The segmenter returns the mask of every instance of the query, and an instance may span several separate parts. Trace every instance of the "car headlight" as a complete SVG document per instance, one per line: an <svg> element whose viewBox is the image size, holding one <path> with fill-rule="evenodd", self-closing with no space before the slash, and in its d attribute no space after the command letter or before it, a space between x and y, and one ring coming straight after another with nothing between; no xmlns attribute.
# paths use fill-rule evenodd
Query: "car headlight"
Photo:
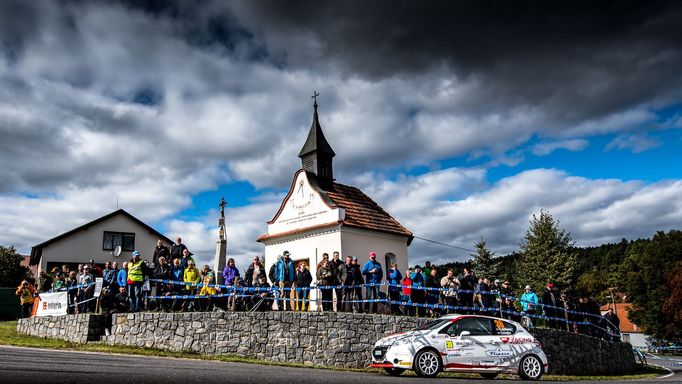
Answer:
<svg viewBox="0 0 682 384"><path fill-rule="evenodd" d="M393 346L399 346L411 344L411 339L409 338L401 338L403 339L396 340L393 344Z"/></svg>

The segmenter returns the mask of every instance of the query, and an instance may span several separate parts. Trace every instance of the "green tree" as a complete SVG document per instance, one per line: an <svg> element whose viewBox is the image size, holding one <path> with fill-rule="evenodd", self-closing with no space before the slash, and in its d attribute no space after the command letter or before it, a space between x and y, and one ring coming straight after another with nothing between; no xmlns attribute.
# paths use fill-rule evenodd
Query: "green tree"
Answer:
<svg viewBox="0 0 682 384"><path fill-rule="evenodd" d="M472 264L472 268L476 276L480 277L493 278L498 277L498 264L496 260L494 260L494 253L486 247L486 241L483 238L475 243L475 253L471 254L473 257Z"/></svg>
<svg viewBox="0 0 682 384"><path fill-rule="evenodd" d="M22 279L26 278L28 269L21 266L22 257L13 246L5 247L0 245L0 287L14 287L18 286Z"/></svg>
<svg viewBox="0 0 682 384"><path fill-rule="evenodd" d="M552 281L561 290L571 290L574 286L574 278L578 268L577 255L570 234L559 228L559 222L554 220L548 212L541 211L539 217L534 214L521 246L521 256L518 260L515 270L517 274L517 285L529 284L537 290L544 286L548 281Z"/></svg>
<svg viewBox="0 0 682 384"><path fill-rule="evenodd" d="M651 241L638 243L630 249L628 255L621 265L622 286L632 306L629 312L629 319L655 338L673 340L682 338L679 327L680 321L675 321L675 312L670 305L665 306L667 300L675 301L674 295L678 291L671 289L674 284L674 273L668 273L674 271L677 265L682 259L682 231L674 230L667 233L657 232ZM679 326L674 330L676 324Z"/></svg>
<svg viewBox="0 0 682 384"><path fill-rule="evenodd" d="M607 280L607 274L605 270L601 270L594 267L592 270L581 273L577 279L575 290L578 294L584 295L597 294L606 291L608 287Z"/></svg>

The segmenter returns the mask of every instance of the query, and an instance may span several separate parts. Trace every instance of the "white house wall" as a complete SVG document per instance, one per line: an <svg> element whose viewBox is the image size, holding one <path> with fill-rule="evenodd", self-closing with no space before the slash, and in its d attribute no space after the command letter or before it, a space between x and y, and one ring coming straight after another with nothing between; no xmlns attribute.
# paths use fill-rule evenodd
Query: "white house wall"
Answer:
<svg viewBox="0 0 682 384"><path fill-rule="evenodd" d="M142 252L142 259L151 262L155 246L159 237L149 232L149 230L130 219L126 215L120 214L109 218L47 245L43 248L41 260L39 266L39 270L45 270L48 262L71 263L85 263L91 259L100 265L106 261L116 261L120 264L131 259L132 251L123 251L119 257L113 257L110 251L102 250L103 242L103 235L105 231L135 233L135 250Z"/></svg>
<svg viewBox="0 0 682 384"><path fill-rule="evenodd" d="M642 348L648 347L646 341L649 336L642 333L622 333L621 336L622 341L626 342L626 341L630 343L633 347Z"/></svg>

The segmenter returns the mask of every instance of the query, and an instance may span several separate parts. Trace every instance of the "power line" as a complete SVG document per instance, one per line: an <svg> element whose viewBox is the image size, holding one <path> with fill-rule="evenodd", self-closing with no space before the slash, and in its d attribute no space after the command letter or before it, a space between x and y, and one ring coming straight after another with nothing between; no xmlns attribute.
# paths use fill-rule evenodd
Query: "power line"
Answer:
<svg viewBox="0 0 682 384"><path fill-rule="evenodd" d="M465 248L453 245L440 242L416 236L414 236L414 238L433 243L448 247L466 251L471 252L477 252L474 250Z"/></svg>

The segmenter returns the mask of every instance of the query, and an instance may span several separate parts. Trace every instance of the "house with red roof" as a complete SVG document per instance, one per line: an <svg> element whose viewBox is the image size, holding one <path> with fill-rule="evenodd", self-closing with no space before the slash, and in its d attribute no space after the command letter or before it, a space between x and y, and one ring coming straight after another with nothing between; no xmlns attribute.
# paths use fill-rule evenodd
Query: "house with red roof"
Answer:
<svg viewBox="0 0 682 384"><path fill-rule="evenodd" d="M621 340L624 342L629 342L633 347L644 348L647 346L646 340L650 337L644 333L643 330L633 323L632 323L628 317L628 313L631 306L631 303L617 303L613 304L609 303L610 304L603 305L600 309L602 315L607 312L609 308L613 308L620 322L619 326L621 334Z"/></svg>

